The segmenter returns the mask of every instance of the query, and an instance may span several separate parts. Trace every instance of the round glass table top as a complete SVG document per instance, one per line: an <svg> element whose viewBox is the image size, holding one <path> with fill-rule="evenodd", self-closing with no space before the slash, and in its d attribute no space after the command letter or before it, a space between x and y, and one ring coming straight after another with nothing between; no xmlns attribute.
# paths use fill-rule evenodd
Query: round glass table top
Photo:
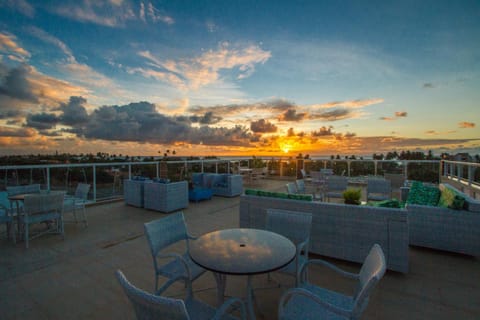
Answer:
<svg viewBox="0 0 480 320"><path fill-rule="evenodd" d="M203 235L196 240L190 242L189 252L193 261L206 269L216 272L227 274L245 275L252 274L269 272L281 268L289 263L294 259L296 252L296 247L290 240L283 236L266 230L237 228L215 231Z"/></svg>

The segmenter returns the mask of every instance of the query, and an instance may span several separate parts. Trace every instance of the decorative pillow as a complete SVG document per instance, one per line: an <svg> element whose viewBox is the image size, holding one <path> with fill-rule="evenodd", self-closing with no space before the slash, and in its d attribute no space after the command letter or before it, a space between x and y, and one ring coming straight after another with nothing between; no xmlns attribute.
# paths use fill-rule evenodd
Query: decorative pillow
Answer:
<svg viewBox="0 0 480 320"><path fill-rule="evenodd" d="M162 183L167 184L165 183L170 183L170 179L166 178L156 178L152 180L157 183Z"/></svg>
<svg viewBox="0 0 480 320"><path fill-rule="evenodd" d="M437 206L440 196L440 192L438 188L429 186L425 186L422 182L417 181L413 181L411 188L409 192L407 200L407 204L413 204L433 206Z"/></svg>
<svg viewBox="0 0 480 320"><path fill-rule="evenodd" d="M444 207L456 210L462 210L464 207L465 202L465 198L453 190L443 185L440 185L441 194L438 202L438 206Z"/></svg>

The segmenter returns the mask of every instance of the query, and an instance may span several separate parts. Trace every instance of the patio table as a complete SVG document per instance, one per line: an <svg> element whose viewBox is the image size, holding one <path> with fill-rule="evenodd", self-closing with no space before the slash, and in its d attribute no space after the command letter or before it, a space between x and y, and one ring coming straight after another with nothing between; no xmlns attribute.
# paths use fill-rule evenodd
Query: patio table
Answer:
<svg viewBox="0 0 480 320"><path fill-rule="evenodd" d="M204 268L213 272L217 285L217 301L220 306L223 302L225 289L226 285L226 275L247 275L247 308L250 319L255 319L253 308L253 292L251 283L253 275L266 273L274 271L283 267L289 263L294 259L296 252L296 247L290 240L283 236L269 231L256 229L239 228L215 231L205 234L190 243L190 248L189 253L192 260L196 263Z"/></svg>

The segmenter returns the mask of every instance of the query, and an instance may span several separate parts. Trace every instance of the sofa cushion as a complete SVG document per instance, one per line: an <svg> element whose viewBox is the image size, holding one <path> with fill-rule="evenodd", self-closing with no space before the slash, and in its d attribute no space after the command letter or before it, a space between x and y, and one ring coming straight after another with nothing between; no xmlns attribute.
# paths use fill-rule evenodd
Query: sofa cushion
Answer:
<svg viewBox="0 0 480 320"><path fill-rule="evenodd" d="M424 185L422 182L417 181L413 181L411 188L409 192L407 200L407 204L413 204L433 206L437 206L440 196L440 192L438 188Z"/></svg>
<svg viewBox="0 0 480 320"><path fill-rule="evenodd" d="M456 210L462 210L464 207L465 202L465 198L453 189L449 188L442 184L441 185L440 183L439 188L441 192L440 198L438 204L438 206L444 207Z"/></svg>

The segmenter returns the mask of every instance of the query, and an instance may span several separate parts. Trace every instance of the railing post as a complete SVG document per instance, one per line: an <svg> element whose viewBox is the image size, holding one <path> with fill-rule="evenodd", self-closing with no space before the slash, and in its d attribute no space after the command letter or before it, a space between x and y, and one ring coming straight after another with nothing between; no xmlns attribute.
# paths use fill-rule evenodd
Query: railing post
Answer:
<svg viewBox="0 0 480 320"><path fill-rule="evenodd" d="M92 169L93 173L93 200L95 203L97 198L96 181L96 165L93 165Z"/></svg>
<svg viewBox="0 0 480 320"><path fill-rule="evenodd" d="M468 167L468 186L470 186L471 187L473 179L474 179L474 169L473 171L474 167L470 165Z"/></svg>
<svg viewBox="0 0 480 320"><path fill-rule="evenodd" d="M158 180L159 176L159 162L156 162L156 177Z"/></svg>
<svg viewBox="0 0 480 320"><path fill-rule="evenodd" d="M50 167L45 168L47 169L47 190L50 191Z"/></svg>
<svg viewBox="0 0 480 320"><path fill-rule="evenodd" d="M349 160L347 160L347 176L350 177L350 173L351 161Z"/></svg>
<svg viewBox="0 0 480 320"><path fill-rule="evenodd" d="M379 160L374 160L374 176L378 176L377 175L378 161Z"/></svg>
<svg viewBox="0 0 480 320"><path fill-rule="evenodd" d="M130 181L132 177L131 176L131 163L129 163L128 166L128 178Z"/></svg>
<svg viewBox="0 0 480 320"><path fill-rule="evenodd" d="M204 162L202 158L201 163L201 172L204 173Z"/></svg>
<svg viewBox="0 0 480 320"><path fill-rule="evenodd" d="M215 162L215 173L218 174L218 162Z"/></svg>
<svg viewBox="0 0 480 320"><path fill-rule="evenodd" d="M405 180L408 180L408 162L409 164L408 160L403 160L404 171L405 175Z"/></svg>

